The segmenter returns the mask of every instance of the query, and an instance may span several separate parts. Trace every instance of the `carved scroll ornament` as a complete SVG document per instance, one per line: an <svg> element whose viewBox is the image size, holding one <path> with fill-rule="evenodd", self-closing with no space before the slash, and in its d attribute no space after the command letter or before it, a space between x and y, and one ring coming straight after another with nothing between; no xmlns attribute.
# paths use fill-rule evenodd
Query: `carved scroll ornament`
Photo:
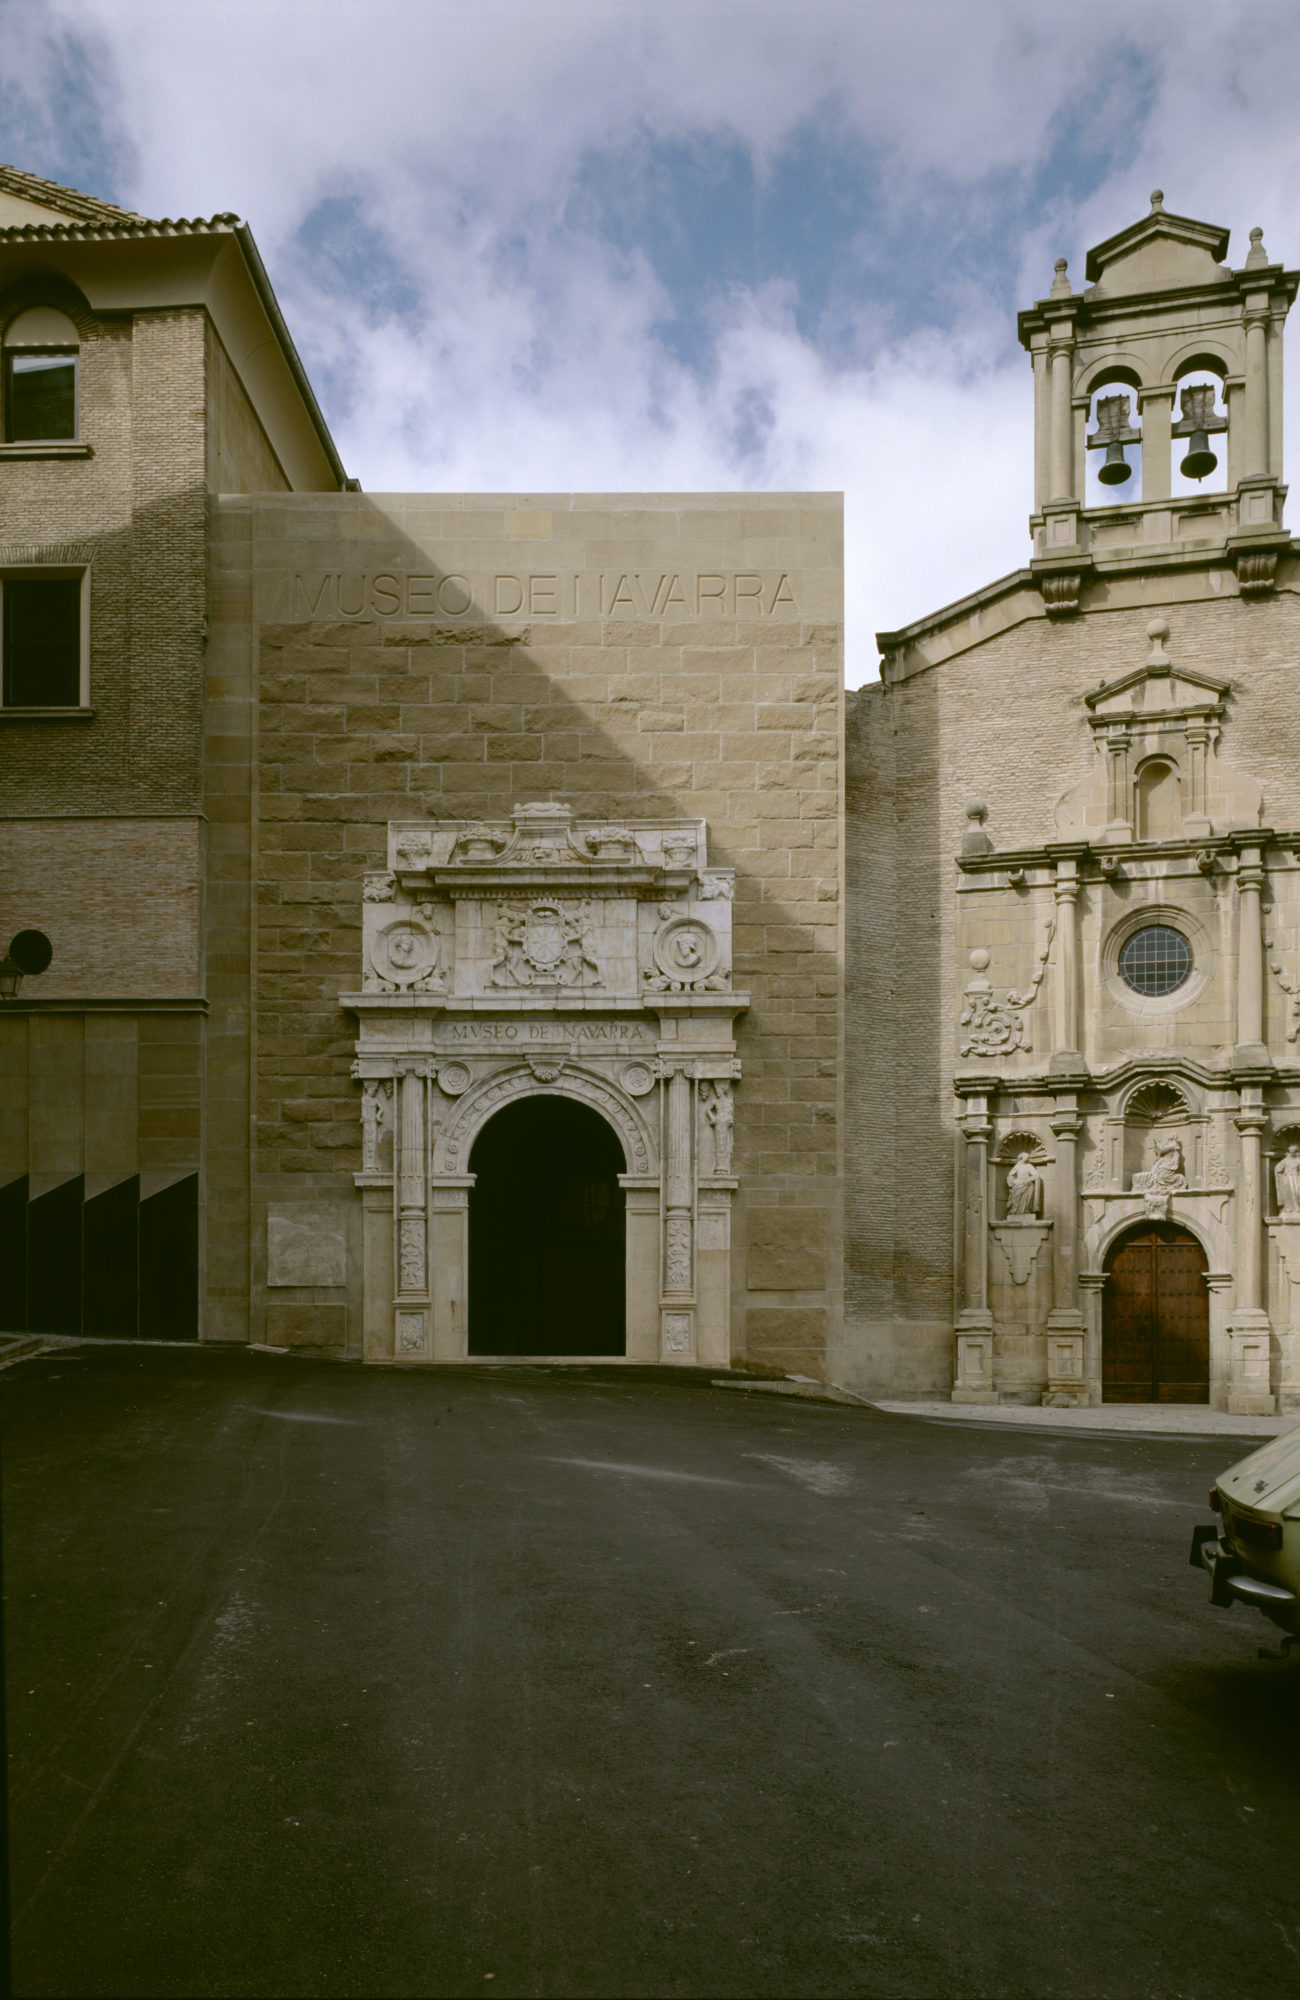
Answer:
<svg viewBox="0 0 1300 2000"><path fill-rule="evenodd" d="M974 975L965 988L959 1026L964 1032L960 1047L960 1056L999 1057L1031 1046L1023 1014L1034 1003L1046 971L1055 924L1053 919L1046 924L1044 940L1037 954L1034 972L1028 987L1022 992L1009 990L1000 1001L986 975L991 954L980 947L970 952L968 961Z"/></svg>

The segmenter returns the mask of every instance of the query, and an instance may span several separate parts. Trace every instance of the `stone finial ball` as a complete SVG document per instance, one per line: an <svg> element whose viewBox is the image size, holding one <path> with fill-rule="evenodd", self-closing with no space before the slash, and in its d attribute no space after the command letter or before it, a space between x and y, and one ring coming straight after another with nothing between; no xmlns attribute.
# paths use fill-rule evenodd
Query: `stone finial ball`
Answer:
<svg viewBox="0 0 1300 2000"><path fill-rule="evenodd" d="M1157 208L1162 205L1164 198L1164 191L1158 188L1151 191L1150 200L1153 209Z"/></svg>
<svg viewBox="0 0 1300 2000"><path fill-rule="evenodd" d="M1253 227L1249 232L1249 238L1252 244L1262 243L1263 233L1262 227Z"/></svg>
<svg viewBox="0 0 1300 2000"><path fill-rule="evenodd" d="M968 962L972 969L978 973L983 973L987 968L990 962L990 954L986 949L977 948L970 951Z"/></svg>
<svg viewBox="0 0 1300 2000"><path fill-rule="evenodd" d="M1170 635L1170 626L1167 620L1163 618L1154 618L1147 625L1147 636L1152 639L1164 640Z"/></svg>
<svg viewBox="0 0 1300 2000"><path fill-rule="evenodd" d="M1055 260L1054 269L1058 272L1065 272L1068 268L1068 259L1061 257Z"/></svg>
<svg viewBox="0 0 1300 2000"><path fill-rule="evenodd" d="M967 801L965 808L966 816L977 823L982 822L987 818L988 810L986 803L978 798Z"/></svg>

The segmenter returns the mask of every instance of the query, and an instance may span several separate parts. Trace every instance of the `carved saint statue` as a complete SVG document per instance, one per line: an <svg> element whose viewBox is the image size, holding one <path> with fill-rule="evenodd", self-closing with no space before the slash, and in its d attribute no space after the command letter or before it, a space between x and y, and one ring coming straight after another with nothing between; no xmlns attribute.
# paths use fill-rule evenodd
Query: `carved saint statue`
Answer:
<svg viewBox="0 0 1300 2000"><path fill-rule="evenodd" d="M714 1159L714 1173L721 1175L730 1174L734 1131L734 1113L730 1086L725 1080L713 1083L705 1105L705 1115L712 1132Z"/></svg>
<svg viewBox="0 0 1300 2000"><path fill-rule="evenodd" d="M1041 1202L1042 1180L1027 1151L1021 1151L1007 1174L1006 1217L1032 1217L1038 1214Z"/></svg>
<svg viewBox="0 0 1300 2000"><path fill-rule="evenodd" d="M1278 1208L1283 1216L1300 1218L1300 1144L1293 1142L1288 1146L1287 1154L1277 1162L1274 1172Z"/></svg>
<svg viewBox="0 0 1300 2000"><path fill-rule="evenodd" d="M363 1133L363 1153L362 1172L375 1173L380 1171L379 1158L382 1135L386 1116L387 1085L382 1081L366 1081L363 1086L362 1109Z"/></svg>
<svg viewBox="0 0 1300 2000"><path fill-rule="evenodd" d="M1171 1194L1186 1190L1187 1181L1182 1168L1182 1147L1176 1135L1169 1134L1155 1139L1155 1155L1151 1168L1133 1175L1132 1192L1142 1195L1147 1216L1152 1219L1167 1219Z"/></svg>

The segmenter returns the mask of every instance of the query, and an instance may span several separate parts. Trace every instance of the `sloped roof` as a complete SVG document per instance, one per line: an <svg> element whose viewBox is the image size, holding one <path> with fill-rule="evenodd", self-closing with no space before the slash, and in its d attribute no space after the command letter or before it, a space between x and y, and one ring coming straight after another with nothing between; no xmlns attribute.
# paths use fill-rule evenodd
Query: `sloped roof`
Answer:
<svg viewBox="0 0 1300 2000"><path fill-rule="evenodd" d="M145 219L131 211L32 174L11 165L0 164L0 195L6 194L21 202L65 216L69 221L96 222L140 223Z"/></svg>

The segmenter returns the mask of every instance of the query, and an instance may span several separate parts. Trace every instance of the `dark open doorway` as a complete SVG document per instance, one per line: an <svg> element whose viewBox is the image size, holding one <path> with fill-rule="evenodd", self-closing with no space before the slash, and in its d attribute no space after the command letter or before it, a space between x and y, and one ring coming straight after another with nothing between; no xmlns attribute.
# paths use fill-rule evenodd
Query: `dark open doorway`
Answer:
<svg viewBox="0 0 1300 2000"><path fill-rule="evenodd" d="M1155 1402L1206 1403L1209 1399L1209 1324L1205 1250L1191 1233L1172 1224L1153 1222L1140 1225L1121 1239L1108 1258L1103 1310L1103 1400L1107 1402Z"/></svg>
<svg viewBox="0 0 1300 2000"><path fill-rule="evenodd" d="M479 1355L615 1356L625 1353L625 1196L617 1178L625 1170L622 1149L611 1127L594 1111L564 1098L539 1096L503 1109L488 1122L474 1144L469 1164L476 1181L469 1202L469 1353Z"/></svg>

